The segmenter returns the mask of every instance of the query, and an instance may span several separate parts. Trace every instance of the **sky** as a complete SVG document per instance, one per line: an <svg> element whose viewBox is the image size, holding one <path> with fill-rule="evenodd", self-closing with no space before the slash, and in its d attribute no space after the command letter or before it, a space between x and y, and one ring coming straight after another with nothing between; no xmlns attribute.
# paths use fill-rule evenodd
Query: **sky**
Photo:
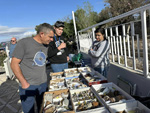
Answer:
<svg viewBox="0 0 150 113"><path fill-rule="evenodd" d="M35 26L45 22L50 24L52 25L58 20L62 20L66 17L68 17L68 16L72 18L72 11L74 11L74 12L80 7L82 7L83 9L84 3L88 1L93 7L93 11L97 12L98 13L103 9L105 8L103 0L0 0L0 42L8 41L11 40L12 37L17 37L15 38L20 39L24 37L31 36L32 34L36 34L35 29L34 31Z"/></svg>

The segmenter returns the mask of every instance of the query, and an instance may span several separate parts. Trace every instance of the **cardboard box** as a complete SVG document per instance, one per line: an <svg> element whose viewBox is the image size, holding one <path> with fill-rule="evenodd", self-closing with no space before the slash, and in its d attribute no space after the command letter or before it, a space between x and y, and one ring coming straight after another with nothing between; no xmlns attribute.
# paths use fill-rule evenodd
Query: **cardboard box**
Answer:
<svg viewBox="0 0 150 113"><path fill-rule="evenodd" d="M90 99L85 99L84 101L80 100L79 99L77 103L77 101L74 100L73 95L76 93L77 94L84 91L90 90L93 91L89 88L91 87L87 87L87 88L78 89L70 90L71 98L71 100L73 104L74 109L76 113L109 113L107 109L104 107L103 103L100 102L97 98L95 94L93 93L96 98L96 99L99 103L99 106L95 108L88 109L88 110L81 111L79 110L78 112L77 107L78 107L77 104L78 102L82 103L85 101L87 102L92 100L92 98Z"/></svg>
<svg viewBox="0 0 150 113"><path fill-rule="evenodd" d="M55 79L59 79L63 77L64 76L64 72L58 72L54 73L50 73L50 75L53 81L54 78Z"/></svg>
<svg viewBox="0 0 150 113"><path fill-rule="evenodd" d="M69 102L72 107L73 108L73 104L71 100L70 102L71 98L70 100L70 94L69 89L63 89L61 90L52 91L46 92L44 93L42 106L41 109L41 113L45 113L43 112L45 105L44 107L45 103L45 97L47 94L60 95L62 93L69 93ZM63 113L75 113L74 110L75 109L72 109L72 110L64 112L60 112Z"/></svg>
<svg viewBox="0 0 150 113"><path fill-rule="evenodd" d="M112 113L120 112L126 110L124 111L135 113L134 111L136 110L140 110L140 112L135 112L138 113L150 113L150 109L145 106L141 103L138 101L134 100L132 101L131 101L124 103L114 105L110 105L109 107L111 112Z"/></svg>
<svg viewBox="0 0 150 113"><path fill-rule="evenodd" d="M108 106L110 105L122 103L129 101L131 101L136 100L128 94L116 85L113 83L106 83L102 84L92 85L91 90L92 88L93 92L97 95L98 99L100 99L104 105L108 108L110 108ZM100 96L104 94L101 93L105 92L105 95L107 95L106 91L107 93L107 89L106 88L118 91L120 95L122 95L124 98L125 96L125 100L112 103L108 103ZM100 89L101 89L104 88L104 90L98 94L98 92L96 92Z"/></svg>
<svg viewBox="0 0 150 113"><path fill-rule="evenodd" d="M51 71L50 76L61 75L65 74L63 73L65 72L58 72L54 73L52 72Z"/></svg>

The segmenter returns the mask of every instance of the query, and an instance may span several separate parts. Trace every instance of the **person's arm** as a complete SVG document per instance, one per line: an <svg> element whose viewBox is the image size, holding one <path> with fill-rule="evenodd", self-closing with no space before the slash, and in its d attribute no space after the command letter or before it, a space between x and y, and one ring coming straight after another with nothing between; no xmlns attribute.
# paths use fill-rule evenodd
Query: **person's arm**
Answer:
<svg viewBox="0 0 150 113"><path fill-rule="evenodd" d="M93 45L92 43L92 47L91 45L88 51L88 54L91 55L91 51L94 49L92 49Z"/></svg>
<svg viewBox="0 0 150 113"><path fill-rule="evenodd" d="M59 50L60 50L64 48L66 48L66 43L61 43L59 47L56 48Z"/></svg>
<svg viewBox="0 0 150 113"><path fill-rule="evenodd" d="M59 51L55 46L54 42L50 42L48 49L48 54L47 52L48 58L49 58L56 55L58 53L56 52L60 52Z"/></svg>
<svg viewBox="0 0 150 113"><path fill-rule="evenodd" d="M70 59L68 55L67 57L67 61L71 60Z"/></svg>
<svg viewBox="0 0 150 113"><path fill-rule="evenodd" d="M52 41L49 45L48 52L48 58L49 58L56 55L59 51L60 49L61 51L61 49L66 47L66 44L65 43L61 43L59 47L56 47L55 43L53 42Z"/></svg>
<svg viewBox="0 0 150 113"><path fill-rule="evenodd" d="M66 46L65 50L67 57L67 61L69 61L70 60L69 55L68 48Z"/></svg>
<svg viewBox="0 0 150 113"><path fill-rule="evenodd" d="M97 51L92 50L92 49L89 51L92 56L95 57L102 57L100 56L104 55L105 52L108 52L109 48L109 44L108 41L106 41L102 43L101 44Z"/></svg>
<svg viewBox="0 0 150 113"><path fill-rule="evenodd" d="M17 78L20 82L23 89L25 89L29 87L30 85L26 80L23 75L21 70L19 64L21 61L21 60L14 57L13 56L11 63L11 68Z"/></svg>

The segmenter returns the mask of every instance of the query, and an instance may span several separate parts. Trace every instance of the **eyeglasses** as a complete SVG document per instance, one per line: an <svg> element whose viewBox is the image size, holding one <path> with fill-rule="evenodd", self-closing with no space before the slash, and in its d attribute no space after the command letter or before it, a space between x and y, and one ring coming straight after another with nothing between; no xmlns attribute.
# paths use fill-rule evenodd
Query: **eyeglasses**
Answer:
<svg viewBox="0 0 150 113"><path fill-rule="evenodd" d="M11 42L15 42L15 40L11 40Z"/></svg>

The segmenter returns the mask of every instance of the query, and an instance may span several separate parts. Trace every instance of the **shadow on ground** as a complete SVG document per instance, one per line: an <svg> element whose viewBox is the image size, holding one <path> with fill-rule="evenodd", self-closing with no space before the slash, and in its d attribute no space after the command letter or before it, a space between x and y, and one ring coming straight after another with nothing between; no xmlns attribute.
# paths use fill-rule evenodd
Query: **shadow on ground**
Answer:
<svg viewBox="0 0 150 113"><path fill-rule="evenodd" d="M21 113L22 111L20 99L18 88L19 87L18 83L14 80L9 80L9 79L7 80L0 85L0 113Z"/></svg>
<svg viewBox="0 0 150 113"><path fill-rule="evenodd" d="M0 72L0 74L4 74L6 72Z"/></svg>

